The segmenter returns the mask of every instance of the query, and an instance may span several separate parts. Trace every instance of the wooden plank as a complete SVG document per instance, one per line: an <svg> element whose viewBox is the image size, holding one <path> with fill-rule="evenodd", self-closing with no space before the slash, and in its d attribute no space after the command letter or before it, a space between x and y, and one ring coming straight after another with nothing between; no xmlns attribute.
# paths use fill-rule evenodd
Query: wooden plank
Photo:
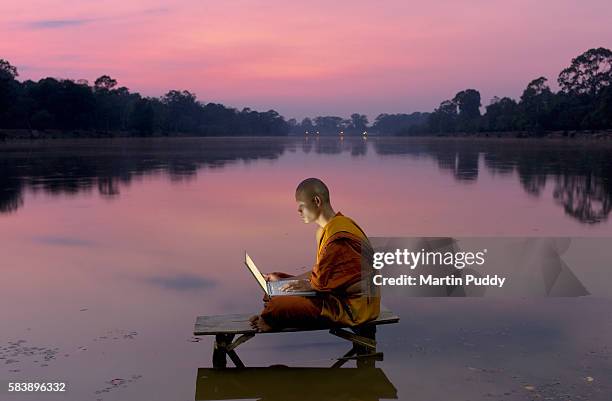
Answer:
<svg viewBox="0 0 612 401"><path fill-rule="evenodd" d="M244 334L242 335L229 345L227 348L228 351L234 350L236 347L254 337L256 335L254 334L248 333L250 334Z"/></svg>
<svg viewBox="0 0 612 401"><path fill-rule="evenodd" d="M228 334L254 334L261 333L252 328L249 321L249 317L254 315L254 313L249 314L237 314L223 315L201 316L197 317L195 324L194 331L194 336L205 335ZM377 319L363 325L362 326L388 324L397 323L400 318L388 309L381 309L381 313ZM287 328L279 330L266 332L264 333L292 332L301 331L328 330L331 327L315 327L311 328Z"/></svg>
<svg viewBox="0 0 612 401"><path fill-rule="evenodd" d="M376 341L365 337L354 334L343 329L334 328L330 329L330 333L344 339L348 340L366 347L370 349L376 349Z"/></svg>

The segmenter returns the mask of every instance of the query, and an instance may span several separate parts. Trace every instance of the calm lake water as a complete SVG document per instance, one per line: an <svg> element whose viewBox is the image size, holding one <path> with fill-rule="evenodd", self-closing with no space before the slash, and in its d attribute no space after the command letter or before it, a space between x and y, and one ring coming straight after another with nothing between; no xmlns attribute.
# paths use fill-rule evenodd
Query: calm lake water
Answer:
<svg viewBox="0 0 612 401"><path fill-rule="evenodd" d="M383 303L401 316L400 324L379 327L379 350L386 354L375 370L356 369L352 360L339 370L325 369L349 349L348 343L325 332L259 335L237 349L247 367L292 366L252 370L237 379L232 372L197 371L211 366L212 338L193 339L193 324L197 315L255 312L261 308L261 292L242 264L244 249L248 251L263 271L303 272L315 259L314 227L300 222L294 199L294 188L304 177L320 177L330 186L333 208L355 219L370 236L569 236L612 237L612 144L498 139L405 139L373 138L251 138L82 140L0 144L0 380L65 380L69 389L65 395L0 395L3 400L193 400L196 392L208 398L215 387L217 399L334 400L398 399L405 400L612 400L612 297L509 299L383 297Z"/></svg>

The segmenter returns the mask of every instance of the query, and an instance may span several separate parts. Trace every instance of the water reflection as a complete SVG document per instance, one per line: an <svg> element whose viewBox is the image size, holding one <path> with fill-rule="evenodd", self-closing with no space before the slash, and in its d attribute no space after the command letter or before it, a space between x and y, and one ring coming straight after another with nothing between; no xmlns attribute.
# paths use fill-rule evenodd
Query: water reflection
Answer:
<svg viewBox="0 0 612 401"><path fill-rule="evenodd" d="M345 138L308 137L304 138L282 138L126 139L66 141L22 143L6 143L0 149L0 213L11 213L24 206L24 191L41 191L54 195L73 195L95 191L104 198L114 198L120 195L122 187L130 185L133 179L148 175L165 174L173 183L193 179L201 169L221 169L236 161L276 160L289 151L308 158L312 155L340 155L346 153L352 158L364 159L372 165L380 158L397 157L434 160L439 171L450 173L458 183L473 183L478 182L480 169L485 168L492 174L503 176L516 175L524 191L535 198L541 197L544 189L549 182L553 187L553 201L565 211L566 215L584 224L594 224L606 221L612 208L612 145L599 143L593 144L567 142L495 139L473 140L469 139Z"/></svg>
<svg viewBox="0 0 612 401"><path fill-rule="evenodd" d="M323 368L273 366L269 367L241 368L228 368L224 369L204 368L198 369L195 400L213 400L246 399L287 401L292 400L326 400L345 401L354 400L371 401L383 399L397 399L397 390L381 369L373 367L355 368Z"/></svg>
<svg viewBox="0 0 612 401"><path fill-rule="evenodd" d="M23 192L27 188L35 192L42 191L54 195L72 195L82 192L89 192L96 188L101 196L111 198L120 195L120 187L129 185L135 177L163 172L174 182L193 178L200 168L221 168L238 160L247 161L262 159L274 160L286 150L284 141L267 140L247 141L224 138L220 139L216 138L204 141L193 139L161 139L155 140L123 139L98 142L90 140L16 144L7 144L0 147L0 213L14 212L23 205Z"/></svg>

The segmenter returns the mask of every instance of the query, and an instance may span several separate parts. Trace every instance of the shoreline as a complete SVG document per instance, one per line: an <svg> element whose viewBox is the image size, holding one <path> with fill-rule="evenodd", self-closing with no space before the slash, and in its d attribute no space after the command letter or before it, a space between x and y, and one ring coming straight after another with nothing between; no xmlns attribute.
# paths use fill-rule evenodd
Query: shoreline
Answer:
<svg viewBox="0 0 612 401"><path fill-rule="evenodd" d="M209 138L274 137L297 138L305 136L292 134L279 136L261 135L256 136L250 135L211 135L203 136L181 133L157 133L150 135L143 135L128 131L73 130L72 131L52 130L6 129L0 129L0 143L9 141L30 140L65 139L94 139L101 138L105 139L116 138L192 138L196 137ZM541 139L545 140L558 139L573 141L612 141L612 130L599 130L595 131L552 131L536 135L523 131L492 132L433 134L401 135L387 135L371 134L370 138L463 138L518 139ZM336 135L319 135L323 138L332 138ZM357 138L361 135L347 135L346 138Z"/></svg>

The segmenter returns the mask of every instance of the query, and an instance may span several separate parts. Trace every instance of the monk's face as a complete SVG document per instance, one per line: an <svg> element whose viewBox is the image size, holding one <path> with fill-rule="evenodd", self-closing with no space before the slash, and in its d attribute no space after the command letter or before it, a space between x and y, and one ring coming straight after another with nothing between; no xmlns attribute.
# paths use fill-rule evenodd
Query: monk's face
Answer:
<svg viewBox="0 0 612 401"><path fill-rule="evenodd" d="M310 194L303 192L296 192L296 200L298 213L304 222L305 223L310 223L315 221L319 216L321 212L321 201L319 196Z"/></svg>

